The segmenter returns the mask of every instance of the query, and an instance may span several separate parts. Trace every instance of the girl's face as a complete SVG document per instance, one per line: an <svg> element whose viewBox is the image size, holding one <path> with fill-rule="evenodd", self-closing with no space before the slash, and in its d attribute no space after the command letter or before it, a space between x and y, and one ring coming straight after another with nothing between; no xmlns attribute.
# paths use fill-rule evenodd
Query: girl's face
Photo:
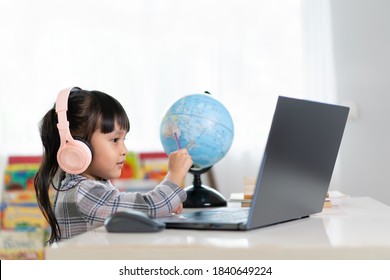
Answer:
<svg viewBox="0 0 390 280"><path fill-rule="evenodd" d="M99 180L103 179L108 180L118 178L121 174L127 152L128 152L124 142L127 131L120 129L117 123L115 125L114 131L106 134L101 133L100 129L94 132L91 139L91 144L93 148L93 157L90 165L82 175L88 178Z"/></svg>

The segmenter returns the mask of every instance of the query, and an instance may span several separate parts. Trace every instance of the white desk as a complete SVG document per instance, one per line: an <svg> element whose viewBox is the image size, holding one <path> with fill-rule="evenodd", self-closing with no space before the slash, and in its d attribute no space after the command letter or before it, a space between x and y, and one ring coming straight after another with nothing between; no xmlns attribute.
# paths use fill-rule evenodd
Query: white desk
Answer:
<svg viewBox="0 0 390 280"><path fill-rule="evenodd" d="M341 198L333 199L331 208L325 208L322 213L314 215L309 218L289 222L245 232L220 231L178 230L169 229L156 233L109 233L102 227L46 248L45 259L192 259L310 259L390 259L390 207L370 198Z"/></svg>

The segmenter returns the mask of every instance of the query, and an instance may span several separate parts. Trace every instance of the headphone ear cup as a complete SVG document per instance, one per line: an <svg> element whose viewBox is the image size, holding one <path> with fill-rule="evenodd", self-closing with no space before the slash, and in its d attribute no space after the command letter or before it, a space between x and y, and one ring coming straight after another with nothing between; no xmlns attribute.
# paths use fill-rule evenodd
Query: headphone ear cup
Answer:
<svg viewBox="0 0 390 280"><path fill-rule="evenodd" d="M65 147L60 148L57 154L57 159L58 163L62 170L68 173L73 174L79 174L83 172L87 169L90 164L92 160L92 148L90 144L85 140L79 137L74 137L73 141L69 141L63 146Z"/></svg>

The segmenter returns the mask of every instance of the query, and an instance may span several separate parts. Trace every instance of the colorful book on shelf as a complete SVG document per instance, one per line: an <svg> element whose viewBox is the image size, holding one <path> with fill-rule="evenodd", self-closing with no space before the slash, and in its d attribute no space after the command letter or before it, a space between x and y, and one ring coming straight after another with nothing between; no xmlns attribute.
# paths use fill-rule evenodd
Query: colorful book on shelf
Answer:
<svg viewBox="0 0 390 280"><path fill-rule="evenodd" d="M119 179L140 179L161 181L166 175L168 171L168 158L165 152L143 152L139 153L135 152L130 152L126 155L126 159L122 171L121 175Z"/></svg>
<svg viewBox="0 0 390 280"><path fill-rule="evenodd" d="M4 171L4 187L2 191L2 200L0 204L0 259L9 259L13 260L22 259L44 259L44 243L48 229L48 225L37 204L34 186L34 178L39 168L41 161L41 156L9 156L8 163Z"/></svg>
<svg viewBox="0 0 390 280"><path fill-rule="evenodd" d="M39 168L41 160L41 157L37 156L10 156L8 159L8 163L5 169L4 174L4 181L5 191L25 190L29 190L34 191L34 187L33 182L35 176Z"/></svg>
<svg viewBox="0 0 390 280"><path fill-rule="evenodd" d="M3 260L44 260L44 241L46 237L44 229L38 228L24 228L26 229L12 230L4 230L4 229L0 231L0 259Z"/></svg>

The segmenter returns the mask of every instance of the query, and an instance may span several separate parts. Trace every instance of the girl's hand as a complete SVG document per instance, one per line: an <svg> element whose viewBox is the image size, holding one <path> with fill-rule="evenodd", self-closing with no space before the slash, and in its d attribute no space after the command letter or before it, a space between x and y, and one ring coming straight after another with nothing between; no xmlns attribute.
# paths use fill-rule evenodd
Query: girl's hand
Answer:
<svg viewBox="0 0 390 280"><path fill-rule="evenodd" d="M181 202L178 207L172 212L175 214L180 214L182 212L183 208L183 204Z"/></svg>
<svg viewBox="0 0 390 280"><path fill-rule="evenodd" d="M173 152L169 154L168 165L168 172L166 178L167 179L180 186L182 183L189 169L192 165L192 161L191 157L188 153L187 149L183 148Z"/></svg>

